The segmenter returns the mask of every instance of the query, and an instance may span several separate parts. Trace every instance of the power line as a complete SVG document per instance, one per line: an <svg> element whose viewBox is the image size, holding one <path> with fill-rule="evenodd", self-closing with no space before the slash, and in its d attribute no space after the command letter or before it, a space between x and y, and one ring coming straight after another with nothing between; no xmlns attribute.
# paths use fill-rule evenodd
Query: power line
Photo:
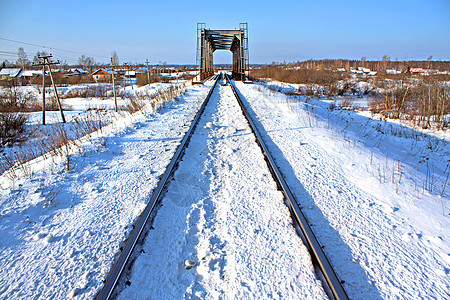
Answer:
<svg viewBox="0 0 450 300"><path fill-rule="evenodd" d="M1 56L5 56L10 57L18 58L18 57L17 53L15 56L14 54L0 53Z"/></svg>
<svg viewBox="0 0 450 300"><path fill-rule="evenodd" d="M95 57L106 58L110 58L110 56L106 56L102 55L92 54L84 52L75 51L64 49L47 46L21 41L4 38L0 37L0 40L22 44L47 49L51 49L51 50L67 52L77 54L86 55ZM136 57L130 58L132 57L128 57L126 58L121 58L122 61L126 61L138 63L140 61L144 59ZM70 58L66 56L60 55L58 55L59 57L64 58L68 60L72 60L76 62L78 60L75 58ZM15 54L14 52L2 51L0 51L1 56L2 55L11 54ZM17 55L17 53L15 57L19 57Z"/></svg>
<svg viewBox="0 0 450 300"><path fill-rule="evenodd" d="M7 54L13 54L17 55L19 53L15 52L5 51L0 50L0 53Z"/></svg>
<svg viewBox="0 0 450 300"><path fill-rule="evenodd" d="M19 58L19 55L17 53L5 51L0 51L0 57L17 58ZM58 57L69 61L77 62L79 60L75 58L62 55L58 55Z"/></svg>
<svg viewBox="0 0 450 300"><path fill-rule="evenodd" d="M108 56L85 53L80 52L76 51L69 50L52 47L48 46L40 45L32 43L14 40L10 39L2 38L0 36L0 40L1 40L18 43L21 44L29 45L37 47L59 51L69 52L72 53L85 55L89 55L98 57L109 58Z"/></svg>

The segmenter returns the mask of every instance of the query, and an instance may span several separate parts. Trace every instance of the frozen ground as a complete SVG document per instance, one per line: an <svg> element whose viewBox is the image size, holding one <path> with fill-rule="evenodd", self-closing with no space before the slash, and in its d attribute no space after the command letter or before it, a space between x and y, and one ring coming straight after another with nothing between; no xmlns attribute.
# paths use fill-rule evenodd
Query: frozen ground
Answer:
<svg viewBox="0 0 450 300"><path fill-rule="evenodd" d="M71 154L72 168L70 172L65 172L64 167L50 158L29 162L35 174L30 178L21 178L12 183L7 176L0 176L1 195L0 205L0 298L29 299L33 298L60 299L76 296L80 298L92 298L100 288L115 259L123 240L128 236L133 222L141 211L174 152L179 142L207 92L206 87L197 86L189 88L189 93L157 114L134 116L132 126L115 125L116 131L81 146L78 152ZM117 123L130 123L118 119Z"/></svg>
<svg viewBox="0 0 450 300"><path fill-rule="evenodd" d="M449 193L447 180L450 160L450 147L447 141L397 125L369 119L354 112L344 111L331 111L320 101L303 102L301 98L271 92L257 85L246 85L237 83L261 129L270 149L286 178L302 205L303 209L339 276L346 282L344 286L352 298L414 298L449 298L450 251L449 232ZM439 195L446 186L443 196Z"/></svg>
<svg viewBox="0 0 450 300"><path fill-rule="evenodd" d="M289 299L322 299L326 297L319 281L315 276L307 249L296 234L287 208L284 204L282 194L278 191L261 153L229 86L218 85L187 149L164 198L144 247L144 251L135 262L130 283L120 295L119 299L252 299L282 298ZM186 260L196 264L191 268L186 268Z"/></svg>

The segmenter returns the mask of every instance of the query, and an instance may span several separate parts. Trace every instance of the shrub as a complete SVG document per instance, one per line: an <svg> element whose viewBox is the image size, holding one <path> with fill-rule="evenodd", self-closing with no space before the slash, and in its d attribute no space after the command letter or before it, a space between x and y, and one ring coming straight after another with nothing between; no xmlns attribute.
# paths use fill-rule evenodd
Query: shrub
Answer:
<svg viewBox="0 0 450 300"><path fill-rule="evenodd" d="M139 96L135 96L137 97L131 97L127 99L127 103L124 109L130 113L133 113L139 111L144 107L146 103L144 98Z"/></svg>
<svg viewBox="0 0 450 300"><path fill-rule="evenodd" d="M431 83L421 83L414 85L410 84L395 86L387 91L382 95L373 99L370 104L371 111L377 113L381 113L384 117L398 119L403 116L407 119L415 121L418 126L422 126L425 129L431 126L431 121L435 121L438 129L442 129L448 125L444 117L450 113L450 104L448 103L449 87L448 86L435 81Z"/></svg>
<svg viewBox="0 0 450 300"><path fill-rule="evenodd" d="M271 66L267 65L260 68L252 71L252 75L257 78L272 78L276 80L288 83L303 84L317 84L322 85L329 86L343 79L345 75L340 72L336 72L329 70L305 69L289 69L283 66Z"/></svg>
<svg viewBox="0 0 450 300"><path fill-rule="evenodd" d="M26 138L24 135L25 129L25 125L28 120L27 116L22 114L2 113L0 116L0 147L11 146L15 143L24 141Z"/></svg>
<svg viewBox="0 0 450 300"><path fill-rule="evenodd" d="M0 95L0 112L25 112L39 110L40 106L37 99L33 93L29 91L18 90L16 83L13 81L9 81L7 86L5 90Z"/></svg>

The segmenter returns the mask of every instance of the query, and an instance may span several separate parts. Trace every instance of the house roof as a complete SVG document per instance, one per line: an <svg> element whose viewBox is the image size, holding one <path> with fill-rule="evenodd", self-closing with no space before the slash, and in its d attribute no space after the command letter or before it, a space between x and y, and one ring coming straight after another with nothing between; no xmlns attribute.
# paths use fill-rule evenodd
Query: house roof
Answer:
<svg viewBox="0 0 450 300"><path fill-rule="evenodd" d="M136 69L135 70L136 73L145 72L146 72L150 70L146 68L148 67L140 67Z"/></svg>
<svg viewBox="0 0 450 300"><path fill-rule="evenodd" d="M88 72L80 68L75 68L70 70L72 73L81 74L85 74Z"/></svg>
<svg viewBox="0 0 450 300"><path fill-rule="evenodd" d="M111 75L111 70L105 69L99 69L95 71L91 74L94 75Z"/></svg>
<svg viewBox="0 0 450 300"><path fill-rule="evenodd" d="M36 75L42 75L42 71L32 70L27 70L23 71L20 75L20 77L32 77Z"/></svg>
<svg viewBox="0 0 450 300"><path fill-rule="evenodd" d="M107 69L98 69L94 71L91 75L111 75L112 71L113 70L109 68ZM118 75L118 73L115 69L114 74L114 75Z"/></svg>
<svg viewBox="0 0 450 300"><path fill-rule="evenodd" d="M422 68L411 68L410 71L412 73L419 73L424 72L424 69Z"/></svg>
<svg viewBox="0 0 450 300"><path fill-rule="evenodd" d="M4 76L15 77L19 76L22 70L19 68L4 68L0 70L0 76Z"/></svg>

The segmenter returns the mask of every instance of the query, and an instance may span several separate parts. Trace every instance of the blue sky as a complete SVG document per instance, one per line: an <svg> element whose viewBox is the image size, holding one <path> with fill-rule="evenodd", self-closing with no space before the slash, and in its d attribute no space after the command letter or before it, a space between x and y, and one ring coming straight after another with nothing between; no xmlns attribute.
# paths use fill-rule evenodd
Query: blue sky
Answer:
<svg viewBox="0 0 450 300"><path fill-rule="evenodd" d="M430 56L438 60L450 60L450 0L376 0L344 1L301 0L257 1L250 0L232 1L180 1L176 0L142 1L100 1L0 0L0 62L4 59L15 61L18 47L23 47L30 58L40 49L54 54L55 58L75 63L82 54L92 56L98 61L108 61L112 51L117 51L120 62L143 62L147 57L152 64L164 61L170 64L194 64L196 48L196 22L205 22L210 29L227 29L239 27L239 22L249 22L250 63L264 63L326 58L340 58L359 59L365 55L369 60L379 59L386 54L393 60L416 59L425 60ZM215 63L231 63L230 51L216 51L214 58ZM3 39L14 40L44 46L73 51L69 52L10 42Z"/></svg>

